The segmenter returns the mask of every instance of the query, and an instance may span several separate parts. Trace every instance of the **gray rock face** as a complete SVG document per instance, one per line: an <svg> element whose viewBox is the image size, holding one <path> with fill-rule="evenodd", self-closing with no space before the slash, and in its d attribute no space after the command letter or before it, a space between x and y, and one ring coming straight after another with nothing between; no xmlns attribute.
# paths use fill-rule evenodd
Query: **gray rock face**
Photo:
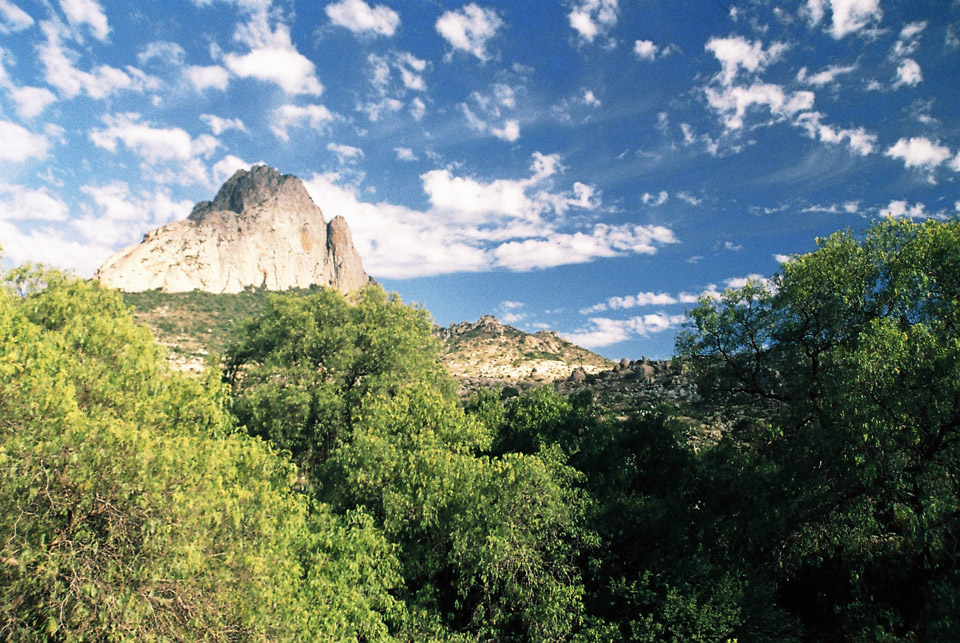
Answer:
<svg viewBox="0 0 960 643"><path fill-rule="evenodd" d="M119 251L100 267L95 276L107 286L130 292L159 289L165 292L204 291L218 293L236 293L249 286L278 290L316 285L333 287L342 292L354 290L370 282L354 245L346 221L339 216L327 223L300 180L264 165L258 165L248 170L239 170L221 187L213 201L198 202L187 219L166 225L147 233L141 243Z"/></svg>

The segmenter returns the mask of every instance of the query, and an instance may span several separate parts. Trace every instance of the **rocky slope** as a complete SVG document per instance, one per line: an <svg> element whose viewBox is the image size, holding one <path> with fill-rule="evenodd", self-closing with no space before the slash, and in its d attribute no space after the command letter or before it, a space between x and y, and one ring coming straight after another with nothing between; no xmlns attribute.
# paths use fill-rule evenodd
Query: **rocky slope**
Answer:
<svg viewBox="0 0 960 643"><path fill-rule="evenodd" d="M485 380L544 382L568 378L575 369L581 369L586 373L596 373L613 367L613 362L561 338L554 332L545 331L529 334L501 323L493 316L485 315L475 322L465 322L435 329L435 334L443 344L443 359L454 376L469 385L471 379L479 383Z"/></svg>
<svg viewBox="0 0 960 643"><path fill-rule="evenodd" d="M121 250L100 267L95 276L106 285L128 292L159 289L165 292L185 292L195 290L217 293L238 293L250 286L281 290L319 285L333 287L344 293L356 289L371 281L364 270L345 219L338 216L327 222L299 179L264 165L257 165L248 170L239 170L221 187L213 201L198 202L187 219L169 224L147 233L141 243Z"/></svg>

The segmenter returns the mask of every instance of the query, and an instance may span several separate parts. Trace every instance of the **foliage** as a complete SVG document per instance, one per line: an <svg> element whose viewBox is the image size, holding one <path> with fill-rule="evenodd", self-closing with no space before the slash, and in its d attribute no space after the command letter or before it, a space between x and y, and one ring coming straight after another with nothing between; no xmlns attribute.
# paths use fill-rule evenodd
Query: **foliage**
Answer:
<svg viewBox="0 0 960 643"><path fill-rule="evenodd" d="M216 380L196 381L167 372L161 353L146 330L135 326L117 294L54 272L23 268L12 273L0 298L0 548L0 639L133 640L382 638L396 604L388 593L398 576L391 548L359 513L339 519L293 491L295 469L263 443L236 432L224 406L226 392Z"/></svg>
<svg viewBox="0 0 960 643"><path fill-rule="evenodd" d="M843 232L821 241L817 252L791 260L769 287L756 283L725 293L719 301L704 301L692 312L693 324L679 346L699 376L702 392L741 419L735 452L719 474L723 484L755 493L753 511L731 497L732 513L749 512L751 521L724 520L722 529L733 551L761 561L763 570L778 580L779 604L802 620L808 636L877 639L911 637L944 640L960 635L957 544L960 531L958 496L960 397L960 223L887 221L870 228L862 240Z"/></svg>
<svg viewBox="0 0 960 643"><path fill-rule="evenodd" d="M405 586L401 595L411 616L404 631L412 638L464 634L489 640L561 640L569 634L581 614L582 587L573 557L582 538L583 497L574 489L577 476L555 449L529 454L490 453L493 437L488 427L465 414L454 392L454 384L440 364L428 316L373 287L361 291L351 303L331 290L305 296L272 296L263 315L249 323L227 352L224 376L233 388L235 413L248 430L290 452L301 467L313 497L344 514L359 508L398 550Z"/></svg>

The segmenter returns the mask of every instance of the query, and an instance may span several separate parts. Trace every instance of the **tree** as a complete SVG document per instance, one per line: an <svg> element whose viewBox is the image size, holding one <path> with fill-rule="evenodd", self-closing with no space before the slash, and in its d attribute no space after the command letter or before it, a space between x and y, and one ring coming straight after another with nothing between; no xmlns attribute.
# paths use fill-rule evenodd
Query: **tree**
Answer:
<svg viewBox="0 0 960 643"><path fill-rule="evenodd" d="M411 617L404 632L413 639L461 634L474 638L505 640L562 640L574 629L582 612L582 584L574 560L582 534L583 498L575 487L576 473L554 449L527 454L492 452L491 428L465 414L455 393L455 384L441 365L429 318L421 309L410 308L378 288L366 288L351 302L331 290L302 297L280 295L272 299L264 315L250 322L227 353L225 378L232 386L237 417L252 432L293 453L313 497L341 515L360 510L397 550L405 584L398 593Z"/></svg>
<svg viewBox="0 0 960 643"><path fill-rule="evenodd" d="M135 325L117 293L55 272L23 268L9 274L0 293L0 640L304 640L389 637L389 623L403 621L402 607L390 594L400 577L392 548L361 512L336 517L295 491L296 469L262 441L238 432L225 406L227 390L214 378L198 381L168 371L162 353L145 329Z"/></svg>
<svg viewBox="0 0 960 643"><path fill-rule="evenodd" d="M960 637L960 578L956 551L960 532L960 442L960 223L886 221L873 225L862 238L845 231L818 242L818 251L790 260L768 286L757 282L725 293L719 300L702 300L678 349L696 373L704 395L729 409L739 422L737 467L728 468L731 488L756 490L755 507L724 523L729 541L741 543L742 554L760 559L779 584L779 604L801 618L809 636L878 639L912 636L943 640Z"/></svg>

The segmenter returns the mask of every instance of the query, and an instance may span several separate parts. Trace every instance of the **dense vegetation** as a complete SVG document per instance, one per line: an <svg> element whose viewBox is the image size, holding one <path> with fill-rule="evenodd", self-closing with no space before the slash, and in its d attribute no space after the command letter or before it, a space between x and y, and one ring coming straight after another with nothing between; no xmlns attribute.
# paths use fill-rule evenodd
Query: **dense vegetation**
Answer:
<svg viewBox="0 0 960 643"><path fill-rule="evenodd" d="M843 232L822 241L817 252L793 259L770 283L753 283L695 307L677 349L702 394L701 414L728 427L717 445L687 442L688 421L666 404L614 416L583 394L565 398L545 388L525 393L485 391L462 403L440 363L427 314L371 287L347 299L331 291L267 297L259 314L236 331L225 349L222 373L195 380L170 372L148 332L136 325L116 292L28 266L7 275L0 309L0 640L514 640L518 641L957 640L960 636L960 445L960 224L887 221L859 236Z"/></svg>

